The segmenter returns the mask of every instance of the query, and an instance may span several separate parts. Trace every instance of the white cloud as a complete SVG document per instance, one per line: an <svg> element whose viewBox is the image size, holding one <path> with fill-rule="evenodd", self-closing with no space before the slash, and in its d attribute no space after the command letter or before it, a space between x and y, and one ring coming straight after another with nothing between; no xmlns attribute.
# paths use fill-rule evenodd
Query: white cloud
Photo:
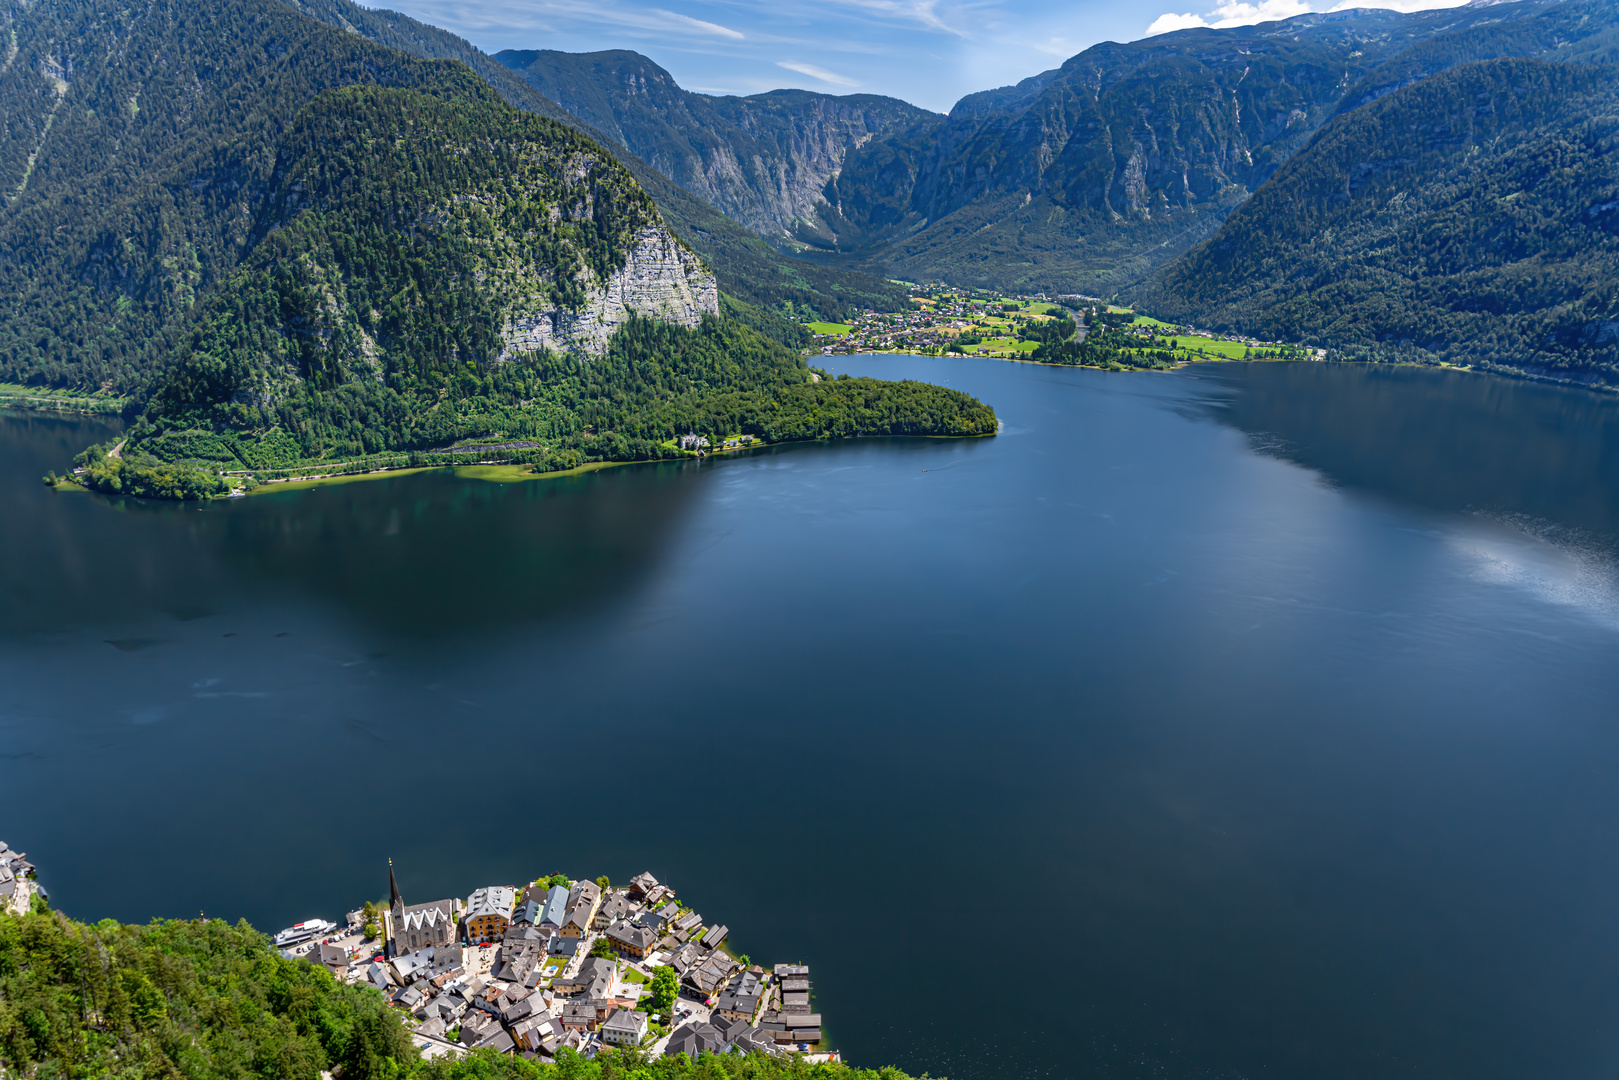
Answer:
<svg viewBox="0 0 1619 1080"><path fill-rule="evenodd" d="M745 35L738 31L718 24L697 19L681 14L658 9L651 9L654 13L665 16L679 24L688 26L700 32L733 40L743 40Z"/></svg>
<svg viewBox="0 0 1619 1080"><path fill-rule="evenodd" d="M1224 28L1286 19L1315 10L1344 10L1356 8L1379 8L1407 12L1459 6L1468 0L1340 0L1331 8L1314 8L1305 0L1259 0L1258 4L1237 0L1225 0L1206 14L1169 12L1161 15L1148 27L1146 35L1151 36L1194 27Z"/></svg>
<svg viewBox="0 0 1619 1080"><path fill-rule="evenodd" d="M1208 26L1207 22L1203 16L1191 13L1176 14L1166 13L1159 16L1147 29L1146 36L1150 37L1179 30L1197 27Z"/></svg>
<svg viewBox="0 0 1619 1080"><path fill-rule="evenodd" d="M832 85L847 87L856 87L861 84L856 81L812 65L798 62L784 61L777 61L778 67L814 78Z"/></svg>

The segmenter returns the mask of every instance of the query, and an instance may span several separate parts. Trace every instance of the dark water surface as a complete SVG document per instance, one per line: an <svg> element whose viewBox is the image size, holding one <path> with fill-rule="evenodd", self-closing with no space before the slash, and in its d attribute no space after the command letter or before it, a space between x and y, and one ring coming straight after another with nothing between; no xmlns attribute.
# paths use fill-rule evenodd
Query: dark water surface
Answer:
<svg viewBox="0 0 1619 1080"><path fill-rule="evenodd" d="M620 880L650 867L757 959L812 964L819 1006L850 1059L957 1077L1600 1077L1619 1069L1619 401L1457 373L1299 364L1202 366L1168 375L1114 375L965 359L849 357L849 371L946 381L995 405L1007 428L998 439L800 446L692 467L639 467L504 487L436 473L179 509L47 492L36 479L101 431L93 422L0 418L0 837L31 852L60 907L81 918L214 914L273 928L385 894L388 855L411 902L559 870Z"/></svg>

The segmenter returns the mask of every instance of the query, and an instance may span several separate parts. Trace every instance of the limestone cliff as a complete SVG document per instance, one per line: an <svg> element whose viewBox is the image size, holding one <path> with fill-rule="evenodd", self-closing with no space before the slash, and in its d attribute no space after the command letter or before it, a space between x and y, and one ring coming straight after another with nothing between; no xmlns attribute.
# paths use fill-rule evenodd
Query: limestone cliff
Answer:
<svg viewBox="0 0 1619 1080"><path fill-rule="evenodd" d="M504 345L500 360L508 360L521 353L543 350L602 355L613 332L636 315L695 329L704 314L718 315L718 290L715 276L691 251L675 240L665 228L648 226L638 233L623 265L604 282L585 281L585 301L574 310L553 304L535 310L516 305L508 309L502 334Z"/></svg>

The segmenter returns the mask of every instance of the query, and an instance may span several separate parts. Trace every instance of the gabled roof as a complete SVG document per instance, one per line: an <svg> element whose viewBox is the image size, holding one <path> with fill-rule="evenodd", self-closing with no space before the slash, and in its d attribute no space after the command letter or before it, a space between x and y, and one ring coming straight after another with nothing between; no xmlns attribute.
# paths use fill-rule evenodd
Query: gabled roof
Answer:
<svg viewBox="0 0 1619 1080"><path fill-rule="evenodd" d="M456 920L456 901L452 899L445 899L404 908L396 929L416 930L426 927L435 927L445 923L453 924Z"/></svg>

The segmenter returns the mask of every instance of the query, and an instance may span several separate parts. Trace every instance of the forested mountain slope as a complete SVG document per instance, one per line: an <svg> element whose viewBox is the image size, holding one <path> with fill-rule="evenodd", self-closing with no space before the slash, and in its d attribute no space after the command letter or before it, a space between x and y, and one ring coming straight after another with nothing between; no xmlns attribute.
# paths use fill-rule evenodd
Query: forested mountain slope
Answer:
<svg viewBox="0 0 1619 1080"><path fill-rule="evenodd" d="M655 205L622 165L574 129L499 102L465 66L454 65L438 94L362 85L327 91L301 110L280 142L268 191L248 231L247 257L197 311L146 413L130 430L118 457L99 447L81 458L83 482L105 491L193 498L223 491L222 471L265 473L366 460L388 451L445 451L465 439L499 444L500 455L551 470L597 460L641 460L680 456L666 441L687 431L778 440L864 434L991 434L994 412L958 392L938 387L847 379L817 383L797 353L729 318L721 318L714 274L666 229Z"/></svg>
<svg viewBox="0 0 1619 1080"><path fill-rule="evenodd" d="M1217 235L1165 269L1135 297L1162 317L1332 347L1350 358L1448 361L1619 384L1619 68L1498 58L1463 64L1340 116L1233 215Z"/></svg>
<svg viewBox="0 0 1619 1080"><path fill-rule="evenodd" d="M537 89L597 130L620 142L682 186L767 238L780 241L800 229L821 229L817 208L825 184L838 172L848 154L868 141L939 120L939 116L897 99L869 94L835 95L799 90L781 90L749 96L711 96L682 90L666 71L641 54L620 50L581 54L508 50L495 56Z"/></svg>
<svg viewBox="0 0 1619 1080"><path fill-rule="evenodd" d="M420 58L458 60L468 65L511 105L570 124L607 148L629 168L658 204L668 225L711 264L725 293L770 312L838 320L859 309L903 310L908 306L906 291L886 279L865 273L817 265L783 255L763 241L758 234L674 182L627 147L621 134L567 111L513 71L459 37L396 12L361 8L350 0L286 0L290 4L314 19ZM798 331L790 324L771 323L772 333L789 337Z"/></svg>
<svg viewBox="0 0 1619 1080"><path fill-rule="evenodd" d="M1187 30L1126 44L1103 43L1020 85L965 97L936 129L876 139L853 154L826 190L824 218L837 241L802 231L799 238L840 255L844 264L872 266L913 278L1098 293L1129 284L1213 232L1339 109L1347 93L1367 98L1426 69L1438 70L1470 28L1491 27L1499 47L1537 52L1601 34L1608 25L1602 4L1551 4L1531 1L1409 14L1357 9L1238 28ZM1439 35L1449 41L1398 72L1392 62Z"/></svg>
<svg viewBox="0 0 1619 1080"><path fill-rule="evenodd" d="M15 35L16 49L0 67L0 182L7 196L0 214L0 380L141 391L151 384L163 355L178 341L194 304L211 293L243 256L276 165L276 149L285 126L313 96L338 85L373 83L496 98L487 87L467 85L450 65L420 61L311 22L273 0L243 0L227 5L161 0L131 8L105 0L63 0L7 8L2 29Z"/></svg>

